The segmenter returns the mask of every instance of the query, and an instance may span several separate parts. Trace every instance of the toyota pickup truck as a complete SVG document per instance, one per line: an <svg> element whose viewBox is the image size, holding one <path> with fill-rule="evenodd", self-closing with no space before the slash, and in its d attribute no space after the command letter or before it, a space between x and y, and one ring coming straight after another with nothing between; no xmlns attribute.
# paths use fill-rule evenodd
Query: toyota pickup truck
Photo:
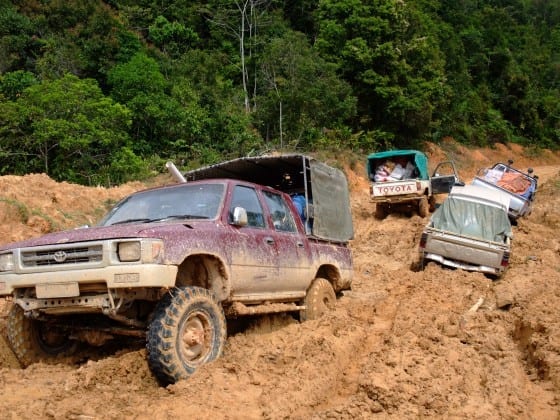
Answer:
<svg viewBox="0 0 560 420"><path fill-rule="evenodd" d="M435 210L436 194L447 194L454 185L463 185L459 179L455 165L451 160L438 163L431 177L428 171L428 159L424 153L416 150L392 150L374 153L368 156L366 165L368 177L371 182L370 189L371 200L375 205L375 216L379 219L385 218L389 213L394 211L411 213L415 211L422 217L426 217L430 212Z"/></svg>
<svg viewBox="0 0 560 420"><path fill-rule="evenodd" d="M497 278L504 273L508 266L511 252L512 230L507 211L509 204L509 195L476 186L469 185L462 187L454 187L447 198L432 215L421 236L419 247L421 264L422 268L426 261L434 261L445 266L484 273Z"/></svg>
<svg viewBox="0 0 560 420"><path fill-rule="evenodd" d="M527 174L512 167L513 161L509 159L508 164L501 163L497 163L490 168L480 169L472 181L472 185L483 187L495 191L507 194L510 199L508 213L510 218L514 223L521 217L527 216L531 213L533 201L537 190L538 182L538 177L533 174L533 168L528 168Z"/></svg>
<svg viewBox="0 0 560 420"><path fill-rule="evenodd" d="M347 180L343 172L305 155L284 155L241 158L182 174L171 164L172 172L180 182L134 193L116 204L96 226L53 233L0 247L0 295L10 296L13 303L7 322L9 343L23 367L41 360L49 361L76 351L77 341L99 346L119 335L146 338L147 363L157 379L164 385L189 377L199 366L220 356L226 340L226 319L276 312L292 312L301 320L316 319L335 304L337 293L350 288L353 274L352 256L348 244L353 235ZM307 201L304 212L297 211L290 194L302 195Z"/></svg>

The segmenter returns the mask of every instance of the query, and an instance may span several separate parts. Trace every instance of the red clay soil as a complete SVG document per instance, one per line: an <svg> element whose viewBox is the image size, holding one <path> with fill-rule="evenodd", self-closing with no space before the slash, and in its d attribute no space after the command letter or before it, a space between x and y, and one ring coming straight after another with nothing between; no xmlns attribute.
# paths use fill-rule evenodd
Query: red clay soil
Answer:
<svg viewBox="0 0 560 420"><path fill-rule="evenodd" d="M549 152L534 153L514 145L500 145L494 149L470 150L449 140L438 146L430 144L427 149L431 165L448 158L454 159L464 180L469 180L478 168L513 157L516 168L534 167L540 181L533 213L514 227L513 252L510 269L500 281L493 281L481 274L446 269L431 263L422 271L416 271L418 237L427 220L419 217L391 214L383 221L375 220L363 164L348 170L356 238L351 243L355 264L354 288L339 299L336 310L319 320L300 323L289 316L281 315L251 319L239 333L230 335L222 358L201 368L192 378L164 388L158 386L147 366L144 349L138 344L115 350L98 349L58 365L36 364L21 370L6 341L6 314L12 302L0 299L0 411L2 418L143 419L191 418L204 419L356 419L387 418L558 419L560 415L560 313L560 154ZM36 236L54 229L69 228L97 221L111 203L144 185L135 183L110 189L85 187L53 181L45 175L0 176L0 243Z"/></svg>

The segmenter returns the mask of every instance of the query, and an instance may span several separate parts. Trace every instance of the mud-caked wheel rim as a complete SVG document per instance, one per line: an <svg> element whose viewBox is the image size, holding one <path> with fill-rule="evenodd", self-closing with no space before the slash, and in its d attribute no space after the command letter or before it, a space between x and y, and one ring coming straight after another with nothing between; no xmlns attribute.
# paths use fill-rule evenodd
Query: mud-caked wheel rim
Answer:
<svg viewBox="0 0 560 420"><path fill-rule="evenodd" d="M312 283L307 292L305 299L305 309L300 314L301 321L317 319L321 317L328 312L334 310L336 303L336 295L331 283L327 280L323 278L316 278Z"/></svg>
<svg viewBox="0 0 560 420"><path fill-rule="evenodd" d="M211 291L197 287L180 287L170 291L157 305L153 315L152 321L148 329L146 346L148 355L148 363L152 371L161 384L166 385L191 376L200 366L217 358L221 355L226 339L226 323L223 309Z"/></svg>
<svg viewBox="0 0 560 420"><path fill-rule="evenodd" d="M197 312L188 316L182 324L180 334L182 338L181 342L180 351L185 359L193 363L203 360L210 353L213 333L209 318L205 313Z"/></svg>

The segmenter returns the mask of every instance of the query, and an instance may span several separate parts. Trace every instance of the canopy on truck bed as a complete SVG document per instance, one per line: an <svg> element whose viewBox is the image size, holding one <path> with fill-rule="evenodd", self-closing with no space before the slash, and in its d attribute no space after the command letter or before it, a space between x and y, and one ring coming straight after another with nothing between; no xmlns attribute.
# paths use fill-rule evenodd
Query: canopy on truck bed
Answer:
<svg viewBox="0 0 560 420"><path fill-rule="evenodd" d="M503 243L506 237L512 237L512 230L507 211L509 204L509 197L505 194L496 193L480 187L470 185L461 187L454 187L448 197L434 213L431 218L431 224L437 229L486 240Z"/></svg>
<svg viewBox="0 0 560 420"><path fill-rule="evenodd" d="M405 158L412 163L413 163L418 170L418 178L424 180L429 179L428 166L428 160L426 155L422 152L415 150L392 150L388 151L379 152L368 155L367 160L367 166L368 178L371 179L372 174L375 174L377 167L387 161L397 158Z"/></svg>
<svg viewBox="0 0 560 420"><path fill-rule="evenodd" d="M345 174L340 170L318 161L310 156L298 154L284 154L267 156L245 157L231 160L190 171L183 174L187 182L197 180L212 178L231 178L268 186L290 194L303 194L312 206L313 221L312 226L312 235L322 239L345 242L353 238L353 227L350 207L348 186Z"/></svg>

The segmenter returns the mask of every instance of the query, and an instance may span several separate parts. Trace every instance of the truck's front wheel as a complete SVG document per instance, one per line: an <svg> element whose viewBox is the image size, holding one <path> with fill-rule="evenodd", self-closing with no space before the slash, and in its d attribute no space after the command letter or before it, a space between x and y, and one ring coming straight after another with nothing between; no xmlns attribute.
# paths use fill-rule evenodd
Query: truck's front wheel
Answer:
<svg viewBox="0 0 560 420"><path fill-rule="evenodd" d="M330 282L323 278L315 278L305 296L305 310L301 311L300 318L303 321L317 319L321 317L325 313L330 310L334 309L336 301L336 296L333 288Z"/></svg>
<svg viewBox="0 0 560 420"><path fill-rule="evenodd" d="M14 353L22 366L26 367L34 363L41 361L47 362L56 360L59 357L68 356L75 352L77 346L77 342L70 340L66 332L58 328L51 326L44 322L32 319L26 317L22 308L14 303L8 315L7 325L8 339Z"/></svg>
<svg viewBox="0 0 560 420"><path fill-rule="evenodd" d="M205 289L197 287L183 287L172 290L158 304L155 310L153 319L148 329L147 338L148 363L153 373L161 383L166 385L191 376L198 367L219 357L225 344L226 338L226 322L223 308L216 300L211 292Z"/></svg>
<svg viewBox="0 0 560 420"><path fill-rule="evenodd" d="M419 216L423 218L429 215L430 209L430 205L428 200L425 196L419 200L418 208L418 212Z"/></svg>

